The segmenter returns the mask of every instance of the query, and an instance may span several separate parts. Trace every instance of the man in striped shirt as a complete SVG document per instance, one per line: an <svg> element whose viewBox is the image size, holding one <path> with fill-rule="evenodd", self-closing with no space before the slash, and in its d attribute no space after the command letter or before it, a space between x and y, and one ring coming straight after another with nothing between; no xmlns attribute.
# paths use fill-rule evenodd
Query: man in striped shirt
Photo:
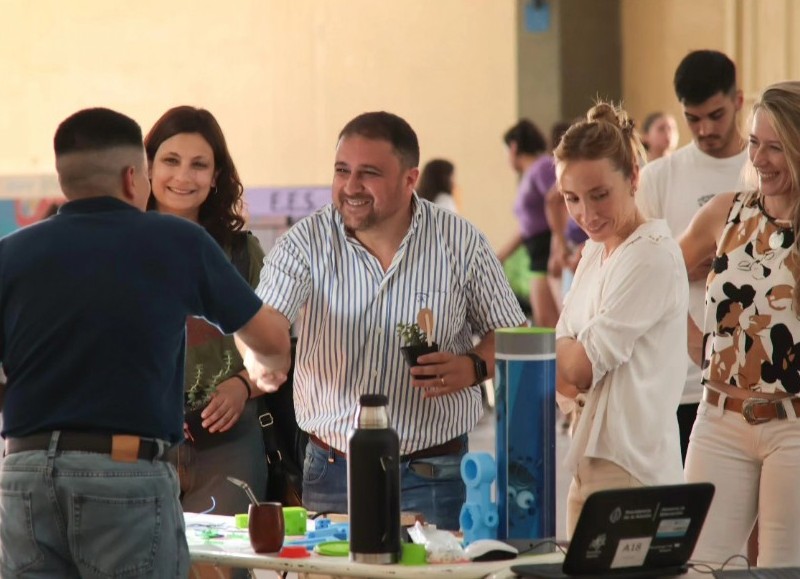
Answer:
<svg viewBox="0 0 800 579"><path fill-rule="evenodd" d="M338 138L332 190L333 203L299 222L278 240L266 259L257 293L266 304L299 326L294 383L295 410L300 427L310 434L304 466L303 500L308 509L343 513L347 510L346 465L347 434L353 423L360 394L379 393L388 396L390 420L400 437L402 510L419 512L441 528L458 529L458 515L466 494L460 475L460 461L467 448L467 435L482 414L480 383L494 373L494 329L525 324L525 318L487 239L466 220L418 198L414 191L419 173L419 148L416 134L406 121L388 112L362 113L345 126ZM401 354L396 324L416 322L420 308L431 309L435 323L432 337L441 351L424 356L410 372Z"/></svg>

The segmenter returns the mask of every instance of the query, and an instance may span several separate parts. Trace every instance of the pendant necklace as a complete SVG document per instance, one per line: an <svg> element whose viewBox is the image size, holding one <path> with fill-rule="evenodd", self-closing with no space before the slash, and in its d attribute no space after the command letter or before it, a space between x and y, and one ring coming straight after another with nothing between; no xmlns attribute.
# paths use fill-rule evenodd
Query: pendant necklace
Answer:
<svg viewBox="0 0 800 579"><path fill-rule="evenodd" d="M771 234L768 241L769 247L774 250L784 247L784 243L787 238L790 238L787 245L791 245L794 240L793 231L789 228L785 228L779 227L776 231Z"/></svg>

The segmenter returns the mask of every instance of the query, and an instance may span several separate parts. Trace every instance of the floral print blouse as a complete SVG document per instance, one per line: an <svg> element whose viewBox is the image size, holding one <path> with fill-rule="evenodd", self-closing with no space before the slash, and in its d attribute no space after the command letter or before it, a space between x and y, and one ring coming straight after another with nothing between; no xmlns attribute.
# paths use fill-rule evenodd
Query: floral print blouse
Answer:
<svg viewBox="0 0 800 579"><path fill-rule="evenodd" d="M793 294L800 267L800 260L793 249L794 234L790 226L779 224L766 213L757 193L737 193L734 199L707 282L704 346L703 382L716 381L759 392L771 393L783 391L796 394L800 391L800 321L794 308Z"/></svg>

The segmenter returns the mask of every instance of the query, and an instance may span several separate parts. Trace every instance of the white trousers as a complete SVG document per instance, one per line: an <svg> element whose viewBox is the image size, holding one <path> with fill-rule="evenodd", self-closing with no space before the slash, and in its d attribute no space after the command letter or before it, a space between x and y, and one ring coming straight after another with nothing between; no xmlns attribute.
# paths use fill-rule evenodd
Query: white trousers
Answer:
<svg viewBox="0 0 800 579"><path fill-rule="evenodd" d="M623 488L633 488L643 486L641 482L627 471L615 463L604 459L585 457L579 460L577 471L571 482L567 499L567 514L566 531L567 539L572 539L580 514L587 499L592 493L603 490Z"/></svg>
<svg viewBox="0 0 800 579"><path fill-rule="evenodd" d="M700 404L691 436L685 467L686 482L712 482L716 492L692 559L719 563L742 551L757 518L759 522L759 549L758 566L800 566L800 424L790 404L785 404L789 418L756 425L748 424L739 413L723 410L704 401Z"/></svg>

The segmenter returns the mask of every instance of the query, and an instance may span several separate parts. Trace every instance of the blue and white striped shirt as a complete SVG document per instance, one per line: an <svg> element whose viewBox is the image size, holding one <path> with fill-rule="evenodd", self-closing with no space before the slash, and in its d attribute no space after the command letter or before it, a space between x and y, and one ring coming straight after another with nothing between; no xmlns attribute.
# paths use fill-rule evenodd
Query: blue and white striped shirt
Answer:
<svg viewBox="0 0 800 579"><path fill-rule="evenodd" d="M279 238L265 260L257 293L265 303L281 312L293 323L301 312L294 380L295 410L299 426L340 450L347 450L347 433L352 426L360 395L378 393L388 396L390 422L399 434L402 454L434 446L471 430L482 414L482 403L479 387L466 388L448 396L424 399L422 390L411 387L411 375L399 349L403 345L395 330L398 323L415 323L420 308L431 308L435 322L433 337L441 350L461 354L471 350L473 334L481 336L497 328L519 326L526 320L487 239L467 220L414 196L414 212L411 225L386 273L377 259L353 237L347 235L339 213L331 204L294 225L288 232Z"/></svg>

